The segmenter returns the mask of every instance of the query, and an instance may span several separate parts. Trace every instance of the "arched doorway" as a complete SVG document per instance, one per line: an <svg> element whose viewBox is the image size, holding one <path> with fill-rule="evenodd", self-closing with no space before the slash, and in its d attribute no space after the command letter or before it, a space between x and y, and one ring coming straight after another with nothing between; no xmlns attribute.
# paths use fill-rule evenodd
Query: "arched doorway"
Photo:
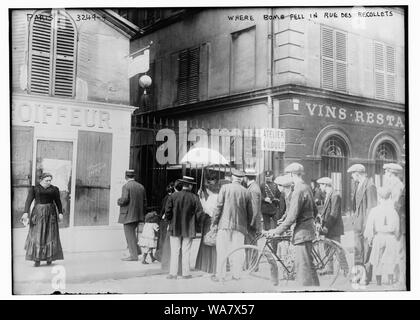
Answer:
<svg viewBox="0 0 420 320"><path fill-rule="evenodd" d="M322 176L327 176L331 178L333 182L333 188L342 196L342 211L347 210L350 197L350 189L348 183L348 178L346 172L348 165L348 161L349 151L346 142L339 135L333 135L326 139L321 148L321 172Z"/></svg>
<svg viewBox="0 0 420 320"><path fill-rule="evenodd" d="M383 182L383 176L384 174L383 165L387 163L397 162L398 161L396 149L392 143L388 141L380 143L377 147L375 151L375 185L378 187L382 186Z"/></svg>

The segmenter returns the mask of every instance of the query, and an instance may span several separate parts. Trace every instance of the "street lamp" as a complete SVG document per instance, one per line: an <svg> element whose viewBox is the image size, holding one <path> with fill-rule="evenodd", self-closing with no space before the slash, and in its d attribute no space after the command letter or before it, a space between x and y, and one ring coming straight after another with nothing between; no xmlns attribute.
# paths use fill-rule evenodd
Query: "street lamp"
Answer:
<svg viewBox="0 0 420 320"><path fill-rule="evenodd" d="M139 79L139 83L140 87L144 89L143 95L141 96L140 101L140 107L144 107L148 108L150 103L147 93L146 89L150 87L152 83L152 80L150 76L146 75L142 75Z"/></svg>

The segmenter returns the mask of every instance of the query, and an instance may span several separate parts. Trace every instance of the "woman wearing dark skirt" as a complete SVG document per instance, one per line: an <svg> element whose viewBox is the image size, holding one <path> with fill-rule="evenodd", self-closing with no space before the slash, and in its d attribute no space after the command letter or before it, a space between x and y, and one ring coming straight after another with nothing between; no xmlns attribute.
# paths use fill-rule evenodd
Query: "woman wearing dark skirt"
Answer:
<svg viewBox="0 0 420 320"><path fill-rule="evenodd" d="M43 173L40 179L40 183L30 189L25 205L25 212L22 217L22 221L30 224L29 232L25 244L26 256L26 260L35 261L34 267L38 267L41 261L46 261L49 266L54 260L64 260L59 234L59 230L58 221L63 219L59 189L51 184L52 175L47 173ZM31 204L35 199L35 205L29 217L28 214Z"/></svg>
<svg viewBox="0 0 420 320"><path fill-rule="evenodd" d="M217 204L217 199L218 193L220 189L220 184L217 184L215 180L211 179L206 186L206 190L201 193L200 198L203 207L204 213L201 220L201 234L202 236L196 260L195 269L203 271L207 273L214 274L216 273L216 247L204 244L204 237L206 233L210 230L212 217Z"/></svg>

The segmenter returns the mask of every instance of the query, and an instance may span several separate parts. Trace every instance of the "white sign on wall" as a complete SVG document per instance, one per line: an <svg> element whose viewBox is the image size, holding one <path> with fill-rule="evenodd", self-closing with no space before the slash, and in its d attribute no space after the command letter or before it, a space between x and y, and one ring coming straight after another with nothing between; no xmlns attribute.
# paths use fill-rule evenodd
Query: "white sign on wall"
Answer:
<svg viewBox="0 0 420 320"><path fill-rule="evenodd" d="M269 128L264 128L266 129L261 129L261 148L263 151L267 151L284 152L285 150L285 130L281 129Z"/></svg>

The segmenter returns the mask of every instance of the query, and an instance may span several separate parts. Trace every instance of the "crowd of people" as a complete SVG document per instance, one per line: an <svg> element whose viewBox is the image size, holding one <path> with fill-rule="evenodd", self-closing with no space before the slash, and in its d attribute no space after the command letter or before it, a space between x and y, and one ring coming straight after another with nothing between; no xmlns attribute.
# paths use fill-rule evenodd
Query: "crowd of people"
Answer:
<svg viewBox="0 0 420 320"><path fill-rule="evenodd" d="M329 177L322 177L307 184L303 181L304 167L298 163L292 163L285 168L285 173L274 179L272 171L265 171L263 184L257 184L258 173L254 170L231 170L231 174L219 180L210 171L198 189L194 178L187 176L169 184L159 212L146 212L147 204L145 188L134 179L135 175L133 169L126 172L126 183L122 189L122 196L117 200L120 207L119 223L123 223L129 254L125 261L138 261L138 256L142 253L142 263L147 264L159 260L163 269L168 271L168 279L191 278L191 254L192 242L199 232L202 236L194 268L209 273L213 281L219 281L224 278L226 271L222 263L229 252L244 244L252 243L257 235L275 236L292 231L291 241L294 247L296 280L301 286L319 286L319 281L311 256L312 244L317 232L339 243L344 232L340 193L334 189L333 180ZM377 285L405 283L406 260L405 219L405 188L400 178L404 168L394 163L384 164L384 184L379 190L367 175L365 166L356 163L347 170L355 184L352 201L351 221L354 234L354 264L366 274L363 281L367 284L375 277ZM22 223L30 225L26 246L26 259L35 261L35 266L39 266L41 261L51 262L63 258L57 221L63 217L58 189L51 184L52 175L45 173L41 176L40 184L31 188L26 203ZM244 256L237 255L228 263L234 279L240 279ZM215 245L209 245L204 239L209 232L215 233ZM140 221L145 221L141 235L137 237L136 229ZM273 284L278 285L278 277L275 271L272 275ZM29 216L29 209L34 200L36 205Z"/></svg>

